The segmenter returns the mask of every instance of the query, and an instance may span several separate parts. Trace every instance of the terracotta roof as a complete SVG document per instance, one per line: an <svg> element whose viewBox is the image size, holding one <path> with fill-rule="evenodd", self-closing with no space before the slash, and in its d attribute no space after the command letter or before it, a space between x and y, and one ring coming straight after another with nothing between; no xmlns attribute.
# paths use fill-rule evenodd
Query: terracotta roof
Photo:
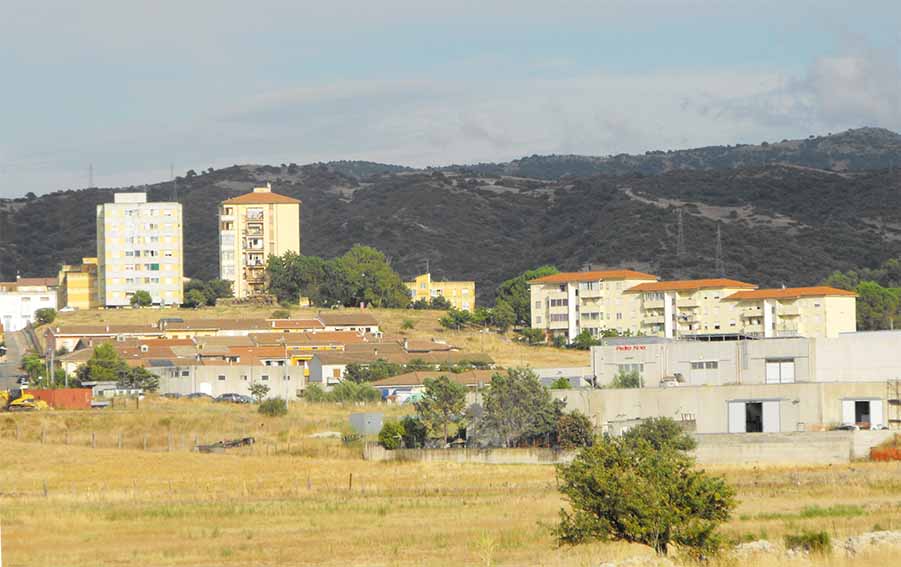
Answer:
<svg viewBox="0 0 901 567"><path fill-rule="evenodd" d="M738 292L723 299L730 300L747 300L770 299L792 299L804 297L842 296L855 297L858 295L854 292L826 286L815 286L813 287L786 288L750 290Z"/></svg>
<svg viewBox="0 0 901 567"><path fill-rule="evenodd" d="M201 319L187 320L180 322L167 322L164 329L168 331L193 330L234 330L239 331L266 330L272 328L270 323L266 319L236 318L234 319Z"/></svg>
<svg viewBox="0 0 901 567"><path fill-rule="evenodd" d="M58 336L62 335L79 336L88 336L93 335L110 336L130 334L150 336L159 336L161 333L155 326L151 325L70 325L59 327L49 327L48 332Z"/></svg>
<svg viewBox="0 0 901 567"><path fill-rule="evenodd" d="M477 386L490 383L492 378L496 371L490 370L473 370L461 373L421 371L411 372L387 378L372 382L372 386L379 387L422 386L426 379L434 379L442 376L446 376L452 381L467 386Z"/></svg>
<svg viewBox="0 0 901 567"><path fill-rule="evenodd" d="M221 204L225 205L264 204L301 204L300 200L276 193L267 191L265 192L253 192L244 194L227 200Z"/></svg>
<svg viewBox="0 0 901 567"><path fill-rule="evenodd" d="M40 287L58 287L59 283L57 277L33 277L31 278L21 278L14 282L4 282L4 285L13 285L19 287L29 287L33 286Z"/></svg>
<svg viewBox="0 0 901 567"><path fill-rule="evenodd" d="M625 291L624 293L662 291L687 291L705 289L740 288L751 289L757 289L756 285L735 280L720 278L712 279L680 280L670 281L650 282L637 285Z"/></svg>
<svg viewBox="0 0 901 567"><path fill-rule="evenodd" d="M318 319L326 326L378 326L378 322L376 318L368 313L358 312L341 313L329 312L323 312L318 315Z"/></svg>
<svg viewBox="0 0 901 567"><path fill-rule="evenodd" d="M535 279L528 282L530 284L562 283L575 282L585 282L605 280L621 280L625 279L642 280L657 280L657 276L631 270L626 269L622 270L587 271L585 272L567 272L550 275Z"/></svg>
<svg viewBox="0 0 901 567"><path fill-rule="evenodd" d="M274 329L320 329L324 327L323 323L316 319L277 319L275 320L270 320Z"/></svg>

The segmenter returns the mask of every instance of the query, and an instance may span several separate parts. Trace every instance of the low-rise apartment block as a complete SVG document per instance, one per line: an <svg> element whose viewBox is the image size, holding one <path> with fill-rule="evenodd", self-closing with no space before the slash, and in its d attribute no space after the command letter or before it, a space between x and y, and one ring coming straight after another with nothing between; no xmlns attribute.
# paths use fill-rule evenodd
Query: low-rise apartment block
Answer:
<svg viewBox="0 0 901 567"><path fill-rule="evenodd" d="M438 297L444 297L456 310L473 311L475 307L475 281L434 281L429 272L416 277L414 281L404 282L410 291L412 301L424 300L429 302Z"/></svg>
<svg viewBox="0 0 901 567"><path fill-rule="evenodd" d="M58 304L60 308L68 308L84 310L95 308L99 306L98 281L98 258L83 258L80 265L63 265L58 276Z"/></svg>
<svg viewBox="0 0 901 567"><path fill-rule="evenodd" d="M669 281L657 281L656 276L628 270L562 273L530 281L532 327L544 330L550 337L562 336L569 342L586 330L593 336L601 336L604 331L615 331L620 334L654 336L670 338L701 338L707 336L760 337L795 336L817 336L832 337L856 330L856 293L824 286L776 289L758 289L755 284L722 278Z"/></svg>
<svg viewBox="0 0 901 567"><path fill-rule="evenodd" d="M113 202L97 205L97 221L98 299L100 304L109 307L128 306L136 291L148 291L155 305L180 305L183 301L183 264L182 205L174 202L147 202L146 193L116 193Z"/></svg>
<svg viewBox="0 0 901 567"><path fill-rule="evenodd" d="M44 308L57 309L57 278L19 278L13 282L0 282L0 322L6 333L19 331L35 321L35 311Z"/></svg>

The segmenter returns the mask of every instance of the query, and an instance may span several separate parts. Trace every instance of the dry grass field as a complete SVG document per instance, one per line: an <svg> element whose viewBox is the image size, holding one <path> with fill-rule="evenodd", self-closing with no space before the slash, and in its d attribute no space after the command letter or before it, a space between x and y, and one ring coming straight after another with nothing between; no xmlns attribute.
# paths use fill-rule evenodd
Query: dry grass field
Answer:
<svg viewBox="0 0 901 567"><path fill-rule="evenodd" d="M492 332L464 331L453 331L442 328L438 323L443 311L396 309L373 309L366 311L376 317L388 338L406 336L412 339L430 340L436 338L456 345L469 352L484 352L493 357L499 366L506 367L529 365L533 367L546 367L555 366L570 367L590 365L588 352L544 347L528 347L511 339L512 335L501 335ZM137 309L80 311L60 314L54 325L75 324L113 324L154 323L162 317L203 318L268 318L277 307L224 306L200 309ZM291 316L296 318L313 317L319 311L315 309L292 309ZM402 329L405 320L413 323L413 329Z"/></svg>
<svg viewBox="0 0 901 567"><path fill-rule="evenodd" d="M268 419L255 414L252 408L182 400L149 400L139 408L94 412L54 412L0 415L0 518L2 522L4 566L47 566L394 565L519 565L596 566L606 561L650 554L645 547L622 544L598 544L558 549L550 533L561 504L552 467L472 465L440 463L374 463L361 460L359 444L345 446L339 439L310 437L317 432L346 430L347 415L354 411L378 410L397 415L399 408L294 404L287 417ZM877 529L901 529L901 465L861 463L848 466L718 470L737 488L741 504L723 533L733 541L763 538L779 543L784 534L807 528L827 530L836 539ZM899 549L876 549L850 558L843 554L807 559L764 558L717 560L713 565L892 565ZM168 451L168 431L191 446L194 435L204 441L247 434L259 439L256 448L228 454L191 453L178 442ZM147 450L142 449L144 433L151 439ZM96 448L91 448L90 433L94 432ZM121 431L124 448L117 448Z"/></svg>

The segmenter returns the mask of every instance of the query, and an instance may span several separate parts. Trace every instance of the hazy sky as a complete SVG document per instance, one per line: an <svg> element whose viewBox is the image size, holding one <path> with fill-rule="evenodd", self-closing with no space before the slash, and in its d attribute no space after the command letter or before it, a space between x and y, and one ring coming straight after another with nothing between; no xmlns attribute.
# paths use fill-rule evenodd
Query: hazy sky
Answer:
<svg viewBox="0 0 901 567"><path fill-rule="evenodd" d="M901 1L762 0L410 1L273 1L0 0L0 197L84 187L91 162L99 187L166 180L172 162L177 172L242 163L301 163L337 159L363 159L419 166L509 159L537 153L605 154L791 138L869 125L901 130Z"/></svg>

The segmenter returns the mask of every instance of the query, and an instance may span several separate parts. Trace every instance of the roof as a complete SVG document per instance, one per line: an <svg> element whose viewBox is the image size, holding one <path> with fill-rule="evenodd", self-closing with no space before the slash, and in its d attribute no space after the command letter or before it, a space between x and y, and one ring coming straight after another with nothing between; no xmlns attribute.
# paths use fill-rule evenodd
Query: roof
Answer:
<svg viewBox="0 0 901 567"><path fill-rule="evenodd" d="M57 336L63 335L78 336L88 336L92 335L111 336L129 334L133 334L149 336L159 336L161 333L154 325L134 325L122 324L120 325L68 325L60 327L52 327L47 330Z"/></svg>
<svg viewBox="0 0 901 567"><path fill-rule="evenodd" d="M257 345L279 345L298 346L331 345L357 344L365 342L365 338L355 331L334 331L330 332L324 332L308 333L304 332L286 333L282 332L252 333L248 335Z"/></svg>
<svg viewBox="0 0 901 567"><path fill-rule="evenodd" d="M605 280L622 280L626 279L639 280L658 280L657 276L627 269L619 270L588 271L582 272L565 272L542 277L529 281L528 284L545 284L575 282L585 282Z"/></svg>
<svg viewBox="0 0 901 567"><path fill-rule="evenodd" d="M378 326L378 322L376 318L368 313L358 312L347 312L343 313L327 312L323 312L318 315L318 319L326 326Z"/></svg>
<svg viewBox="0 0 901 567"><path fill-rule="evenodd" d="M276 329L320 329L324 327L323 323L319 320L315 319L277 319L272 321L271 319L272 327Z"/></svg>
<svg viewBox="0 0 901 567"><path fill-rule="evenodd" d="M490 370L472 370L460 373L430 371L419 371L411 372L371 382L372 386L379 387L422 386L426 379L434 379L442 376L446 376L452 381L465 386L477 386L490 383L492 378L496 371Z"/></svg>
<svg viewBox="0 0 901 567"><path fill-rule="evenodd" d="M794 299L802 297L814 297L833 296L856 297L856 293L851 291L843 290L827 286L815 286L813 287L784 288L752 290L737 292L725 298L727 300L750 300L773 299Z"/></svg>
<svg viewBox="0 0 901 567"><path fill-rule="evenodd" d="M59 282L57 277L33 277L31 278L20 278L15 282L7 282L3 285L14 285L18 287L29 287L33 286L38 287L58 287Z"/></svg>
<svg viewBox="0 0 901 567"><path fill-rule="evenodd" d="M722 278L713 278L711 279L682 280L651 282L643 283L628 289L624 293L663 291L688 291L704 289L713 289L734 288L757 289L756 285L741 281Z"/></svg>
<svg viewBox="0 0 901 567"><path fill-rule="evenodd" d="M225 205L268 204L301 204L300 200L276 193L267 191L263 192L253 192L241 195L227 200L221 204Z"/></svg>
<svg viewBox="0 0 901 567"><path fill-rule="evenodd" d="M163 328L168 331L211 330L228 330L239 331L264 330L271 329L272 325L266 319L240 318L233 318L229 319L197 319L181 321L166 322Z"/></svg>

